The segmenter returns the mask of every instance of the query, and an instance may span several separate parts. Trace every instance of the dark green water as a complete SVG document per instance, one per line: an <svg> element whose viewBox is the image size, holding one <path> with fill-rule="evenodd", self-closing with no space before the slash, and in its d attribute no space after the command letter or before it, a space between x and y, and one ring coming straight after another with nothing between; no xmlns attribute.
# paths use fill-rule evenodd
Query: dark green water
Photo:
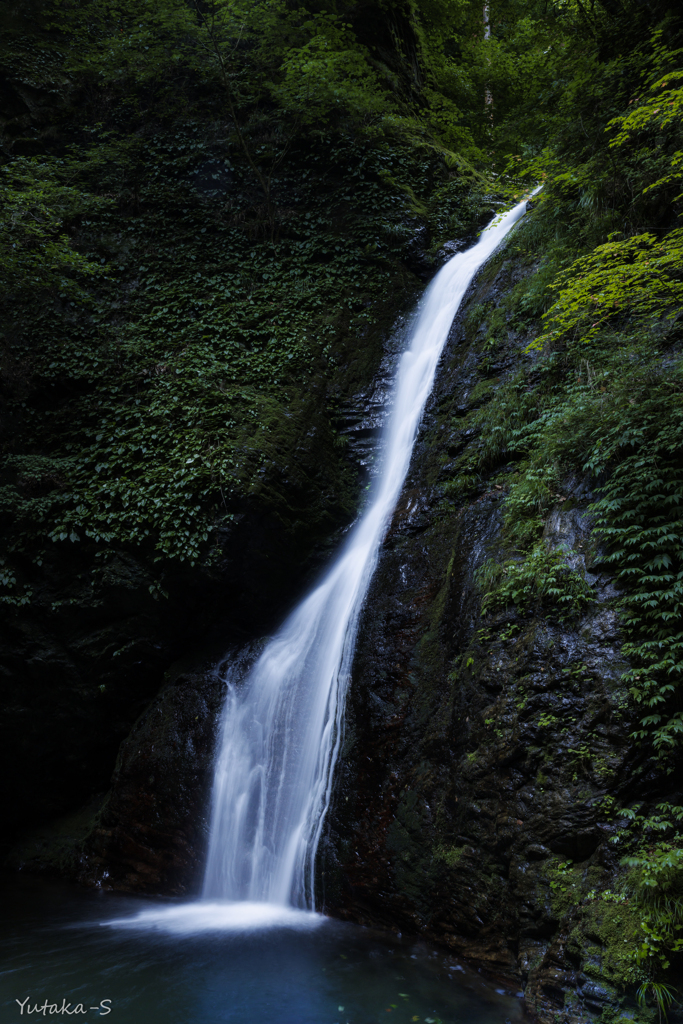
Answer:
<svg viewBox="0 0 683 1024"><path fill-rule="evenodd" d="M265 925L255 913L247 920L209 908L206 913L175 901L137 898L96 891L19 875L4 877L0 939L0 1021L4 1024L43 1020L117 1024L357 1024L436 1022L447 1024L523 1024L520 999L483 981L481 976L423 943L302 913ZM135 927L106 924L134 919ZM66 1001L72 1013L62 1012Z"/></svg>

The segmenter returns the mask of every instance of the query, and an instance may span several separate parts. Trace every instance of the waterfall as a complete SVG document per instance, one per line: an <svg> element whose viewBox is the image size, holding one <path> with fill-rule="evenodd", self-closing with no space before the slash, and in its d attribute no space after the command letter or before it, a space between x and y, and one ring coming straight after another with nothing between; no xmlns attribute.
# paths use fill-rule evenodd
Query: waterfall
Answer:
<svg viewBox="0 0 683 1024"><path fill-rule="evenodd" d="M388 524L406 476L420 420L454 316L471 280L525 210L525 200L504 216L496 217L472 248L451 258L436 275L422 299L407 348L399 362L384 439L382 464L366 507L316 587L297 606L241 682L229 682L221 725L212 799L210 835L203 898L253 902L315 909L314 864L318 843L331 796L332 777L342 737L344 702L349 681L359 617Z"/></svg>

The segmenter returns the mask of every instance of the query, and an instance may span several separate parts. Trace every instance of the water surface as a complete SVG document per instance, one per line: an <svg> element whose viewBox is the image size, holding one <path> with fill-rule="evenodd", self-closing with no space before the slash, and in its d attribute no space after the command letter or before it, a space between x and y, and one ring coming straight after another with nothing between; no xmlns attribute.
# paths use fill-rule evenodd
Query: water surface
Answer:
<svg viewBox="0 0 683 1024"><path fill-rule="evenodd" d="M485 980L473 970L421 942L335 921L307 911L245 904L196 903L135 897L92 890L20 875L4 878L0 935L0 1022L10 1024L47 1019L124 1024L357 1024L439 1022L449 1024L524 1024L520 1000ZM73 1009L82 1002L86 1014L26 1013L27 1008L46 1002L62 1007L64 999ZM109 999L110 1013L87 1009ZM23 1016L16 1001L30 997Z"/></svg>

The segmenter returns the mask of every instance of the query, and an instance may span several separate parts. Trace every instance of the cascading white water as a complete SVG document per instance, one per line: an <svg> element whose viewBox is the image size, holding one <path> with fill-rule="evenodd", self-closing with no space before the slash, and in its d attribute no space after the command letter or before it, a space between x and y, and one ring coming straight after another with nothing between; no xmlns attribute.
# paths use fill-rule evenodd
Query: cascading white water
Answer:
<svg viewBox="0 0 683 1024"><path fill-rule="evenodd" d="M408 346L400 361L394 387L393 404L385 431L382 465L370 501L319 584L290 615L239 686L229 683L223 717L213 791L209 850L203 890L203 898L266 903L314 909L314 860L331 792L331 780L341 740L344 703L353 656L358 620L382 541L405 478L423 409L433 384L436 368L458 306L474 275L525 210L525 200L504 216L495 219L472 248L453 257L438 273L424 295Z"/></svg>

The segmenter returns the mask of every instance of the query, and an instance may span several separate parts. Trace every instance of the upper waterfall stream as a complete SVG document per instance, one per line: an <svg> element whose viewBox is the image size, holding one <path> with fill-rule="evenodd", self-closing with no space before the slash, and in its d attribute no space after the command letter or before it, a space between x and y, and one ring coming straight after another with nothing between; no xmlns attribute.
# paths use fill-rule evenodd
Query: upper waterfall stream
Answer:
<svg viewBox="0 0 683 1024"><path fill-rule="evenodd" d="M472 248L451 258L434 278L423 296L407 347L399 362L384 439L381 469L373 484L367 505L317 586L297 606L241 682L228 684L214 778L209 849L203 891L203 898L264 903L315 909L314 865L319 839L330 800L333 772L341 741L345 695L349 681L359 617L383 539L405 479L424 406L431 391L438 363L455 315L471 280L525 210L525 200L505 215L494 219Z"/></svg>

